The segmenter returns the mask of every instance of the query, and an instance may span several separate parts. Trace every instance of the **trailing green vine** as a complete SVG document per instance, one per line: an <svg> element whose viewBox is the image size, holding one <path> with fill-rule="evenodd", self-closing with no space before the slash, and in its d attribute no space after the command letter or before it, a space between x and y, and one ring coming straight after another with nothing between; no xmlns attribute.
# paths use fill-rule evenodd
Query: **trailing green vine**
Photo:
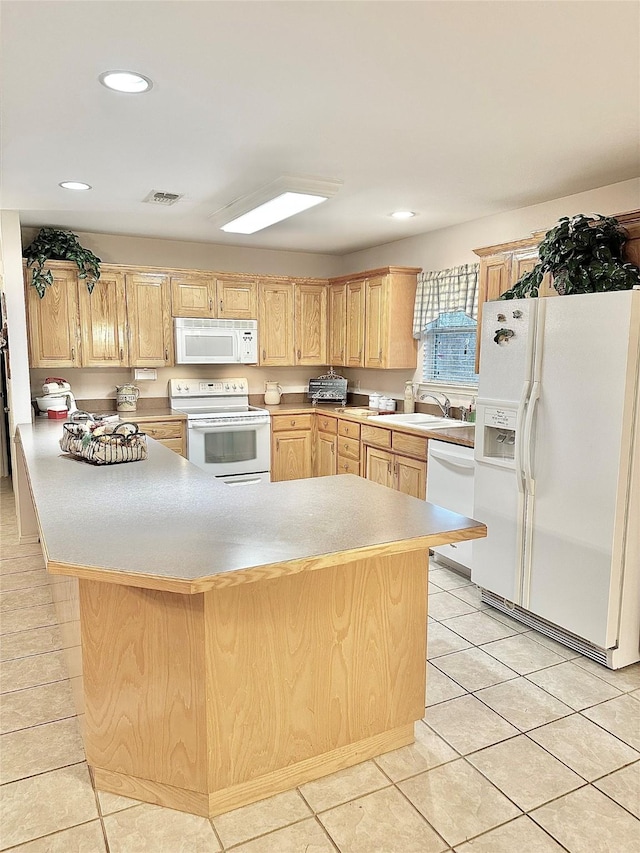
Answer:
<svg viewBox="0 0 640 853"><path fill-rule="evenodd" d="M623 261L622 250L627 238L626 232L615 218L598 215L591 217L580 214L571 218L563 217L545 236L538 248L539 262L532 270L526 273L507 291L499 298L506 299L537 297L542 279L546 273L551 273L556 291L561 295L609 291L626 290L640 284L640 269L633 264Z"/></svg>
<svg viewBox="0 0 640 853"><path fill-rule="evenodd" d="M62 260L73 261L77 264L80 278L85 280L88 291L91 295L94 286L100 277L100 266L101 260L94 253L80 245L76 235L71 232L45 227L40 229L39 233L29 246L24 251L24 256L27 260L27 267L33 267L32 278L32 283L41 299L45 294L46 288L53 283L53 275L51 270L44 269L46 262L50 260Z"/></svg>

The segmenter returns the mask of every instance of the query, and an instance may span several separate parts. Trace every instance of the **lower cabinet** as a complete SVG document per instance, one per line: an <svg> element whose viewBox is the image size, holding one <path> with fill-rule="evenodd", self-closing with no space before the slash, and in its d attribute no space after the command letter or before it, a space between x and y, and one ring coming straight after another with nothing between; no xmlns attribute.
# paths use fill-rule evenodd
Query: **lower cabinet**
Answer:
<svg viewBox="0 0 640 853"><path fill-rule="evenodd" d="M361 430L364 458L364 476L368 479L422 500L426 499L427 447L427 439L390 430L364 425Z"/></svg>
<svg viewBox="0 0 640 853"><path fill-rule="evenodd" d="M287 415L272 415L271 479L273 481L280 481L311 477L313 475L312 456L313 414Z"/></svg>
<svg viewBox="0 0 640 853"><path fill-rule="evenodd" d="M340 419L338 423L337 458L337 473L344 473L360 475L360 424L351 421Z"/></svg>
<svg viewBox="0 0 640 853"><path fill-rule="evenodd" d="M318 477L335 475L337 471L337 418L318 413L316 417L316 424L317 430L315 443L314 476Z"/></svg>
<svg viewBox="0 0 640 853"><path fill-rule="evenodd" d="M140 430L175 452L185 457L187 456L186 437L186 422L177 418L162 420L152 420L146 421L143 417L137 418L133 412L130 420L140 424Z"/></svg>

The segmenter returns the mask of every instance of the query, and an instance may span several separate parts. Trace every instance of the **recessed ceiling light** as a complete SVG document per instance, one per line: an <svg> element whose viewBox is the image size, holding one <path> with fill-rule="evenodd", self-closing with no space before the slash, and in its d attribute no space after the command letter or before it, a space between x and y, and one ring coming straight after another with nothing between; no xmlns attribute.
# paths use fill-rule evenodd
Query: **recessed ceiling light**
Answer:
<svg viewBox="0 0 640 853"><path fill-rule="evenodd" d="M108 71L101 74L98 79L106 87L112 90L125 93L142 93L150 90L153 84L151 80L143 75L134 72L126 71Z"/></svg>
<svg viewBox="0 0 640 853"><path fill-rule="evenodd" d="M390 214L392 218L401 219L406 219L414 217L416 215L415 212L409 211L404 211L396 211Z"/></svg>
<svg viewBox="0 0 640 853"><path fill-rule="evenodd" d="M60 187L71 190L88 190L92 188L89 184L83 182L73 181L64 181L58 184Z"/></svg>

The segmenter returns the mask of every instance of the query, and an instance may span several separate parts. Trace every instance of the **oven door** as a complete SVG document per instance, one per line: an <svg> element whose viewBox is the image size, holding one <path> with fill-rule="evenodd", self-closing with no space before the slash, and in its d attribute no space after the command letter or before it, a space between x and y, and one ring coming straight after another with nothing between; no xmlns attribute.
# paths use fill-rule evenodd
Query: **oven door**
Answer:
<svg viewBox="0 0 640 853"><path fill-rule="evenodd" d="M226 477L235 475L264 473L270 471L270 421L244 424L240 421L236 423L209 425L206 421L190 420L188 424L188 459L194 464L217 477Z"/></svg>

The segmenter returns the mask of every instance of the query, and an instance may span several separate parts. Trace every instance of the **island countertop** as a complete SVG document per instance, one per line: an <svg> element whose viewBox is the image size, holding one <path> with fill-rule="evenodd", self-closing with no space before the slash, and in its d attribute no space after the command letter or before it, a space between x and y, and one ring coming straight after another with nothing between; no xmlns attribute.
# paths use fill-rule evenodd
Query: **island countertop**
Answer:
<svg viewBox="0 0 640 853"><path fill-rule="evenodd" d="M97 467L60 451L61 423L41 422L19 425L17 439L21 445L49 572L172 592L194 593L343 563L347 552L352 558L420 550L448 542L483 537L487 532L483 524L353 475L346 475L235 487L220 482L152 439L146 461Z"/></svg>

